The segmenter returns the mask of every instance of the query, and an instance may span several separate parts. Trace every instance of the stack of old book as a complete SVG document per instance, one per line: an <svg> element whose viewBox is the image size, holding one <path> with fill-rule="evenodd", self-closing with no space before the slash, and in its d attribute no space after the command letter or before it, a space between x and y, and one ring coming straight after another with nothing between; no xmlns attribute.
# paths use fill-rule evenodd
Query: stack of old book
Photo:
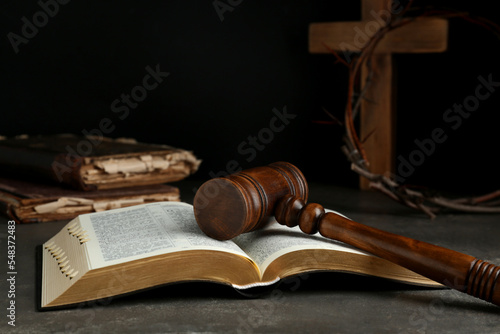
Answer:
<svg viewBox="0 0 500 334"><path fill-rule="evenodd" d="M129 139L112 139L100 137L86 137L70 135L56 135L52 136L21 136L14 138L1 138L0 143L0 206L2 211L17 222L40 222L71 219L81 214L106 210L140 204L162 201L180 201L179 189L169 183L181 180L197 171L201 161L191 152L183 149L162 145L140 143Z"/></svg>

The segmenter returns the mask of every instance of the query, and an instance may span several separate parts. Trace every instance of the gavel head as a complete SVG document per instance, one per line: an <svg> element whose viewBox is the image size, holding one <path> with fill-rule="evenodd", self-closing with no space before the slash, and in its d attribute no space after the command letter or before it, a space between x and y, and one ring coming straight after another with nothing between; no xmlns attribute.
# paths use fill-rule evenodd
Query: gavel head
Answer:
<svg viewBox="0 0 500 334"><path fill-rule="evenodd" d="M290 194L307 201L308 193L308 185L301 171L292 164L285 162L277 162L267 166L254 168L224 177L211 179L203 184L196 193L194 200L194 210L196 221L203 232L210 237L219 240L228 240L241 234L263 227L274 213L277 202L283 197Z"/></svg>

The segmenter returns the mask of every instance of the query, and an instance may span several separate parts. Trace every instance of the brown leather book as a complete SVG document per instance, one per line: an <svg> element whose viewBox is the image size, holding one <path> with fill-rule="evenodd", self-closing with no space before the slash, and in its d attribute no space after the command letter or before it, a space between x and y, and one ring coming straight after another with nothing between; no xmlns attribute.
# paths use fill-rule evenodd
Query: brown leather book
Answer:
<svg viewBox="0 0 500 334"><path fill-rule="evenodd" d="M0 140L0 170L10 175L14 174L23 177L27 176L41 178L50 179L59 183L65 183L76 189L85 190L107 189L167 183L183 179L196 171L201 161L196 158L191 151L162 145L139 143L133 140L113 139L98 137L80 137L72 135L55 135L51 136L21 137Z"/></svg>
<svg viewBox="0 0 500 334"><path fill-rule="evenodd" d="M75 190L62 185L47 184L23 180L0 178L0 210L9 217L19 223L30 223L72 219L81 214L96 212L142 204L164 201L180 201L179 188L166 184L94 191L87 191Z"/></svg>

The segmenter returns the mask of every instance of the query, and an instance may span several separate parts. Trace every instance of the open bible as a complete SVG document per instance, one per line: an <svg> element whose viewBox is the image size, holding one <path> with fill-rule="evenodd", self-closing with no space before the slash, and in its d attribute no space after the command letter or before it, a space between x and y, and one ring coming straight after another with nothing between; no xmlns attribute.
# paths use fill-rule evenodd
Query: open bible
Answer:
<svg viewBox="0 0 500 334"><path fill-rule="evenodd" d="M58 307L120 295L170 283L194 281L209 281L230 285L239 290L265 285L271 285L287 277L313 271L339 271L385 278L407 283L439 288L440 284L390 262L363 252L341 243L318 236L308 236L298 230L271 223L267 228L242 235L230 241L218 241L208 237L198 228L191 205L178 202L159 202L95 213L81 215L71 221L58 233L42 245L41 308Z"/></svg>

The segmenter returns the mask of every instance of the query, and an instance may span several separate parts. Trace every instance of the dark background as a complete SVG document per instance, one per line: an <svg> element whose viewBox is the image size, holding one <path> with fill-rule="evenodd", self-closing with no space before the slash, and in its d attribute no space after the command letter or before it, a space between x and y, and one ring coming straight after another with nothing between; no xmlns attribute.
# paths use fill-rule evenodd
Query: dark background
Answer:
<svg viewBox="0 0 500 334"><path fill-rule="evenodd" d="M1 49L0 134L7 136L22 134L80 133L97 129L103 118L111 118L114 128L109 137L133 137L140 141L167 144L192 150L204 163L194 177L207 180L211 175L226 171L228 162L235 161L242 169L281 160L289 161L300 167L310 181L321 181L355 187L358 180L341 152L343 128L330 122L323 108L342 120L346 94L347 70L330 55L310 55L307 49L308 26L310 22L359 20L359 1L316 1L296 0L256 1L246 0L224 13L222 22L211 1L122 1L106 2L73 0L59 7L58 11L16 54L7 36L11 32L20 35L24 16L33 23L33 16L42 8L37 1L3 0L1 6ZM407 156L415 149L414 140L428 138L433 128L446 126L442 118L445 111L474 92L480 75L500 80L499 55L500 41L492 34L461 20L453 20L450 25L449 51L441 54L395 55L398 73L398 155ZM498 131L500 91L481 104L479 109L456 130L448 131L449 137L409 178L407 182L460 192L480 192L498 188ZM126 116L112 111L111 103L142 83L147 66L154 68L158 65L161 71L171 74ZM269 127L274 108L282 111L285 106L288 113L297 116L253 155L242 153L238 146L250 147L248 138ZM415 1L415 6L444 5L499 21L492 1Z"/></svg>

